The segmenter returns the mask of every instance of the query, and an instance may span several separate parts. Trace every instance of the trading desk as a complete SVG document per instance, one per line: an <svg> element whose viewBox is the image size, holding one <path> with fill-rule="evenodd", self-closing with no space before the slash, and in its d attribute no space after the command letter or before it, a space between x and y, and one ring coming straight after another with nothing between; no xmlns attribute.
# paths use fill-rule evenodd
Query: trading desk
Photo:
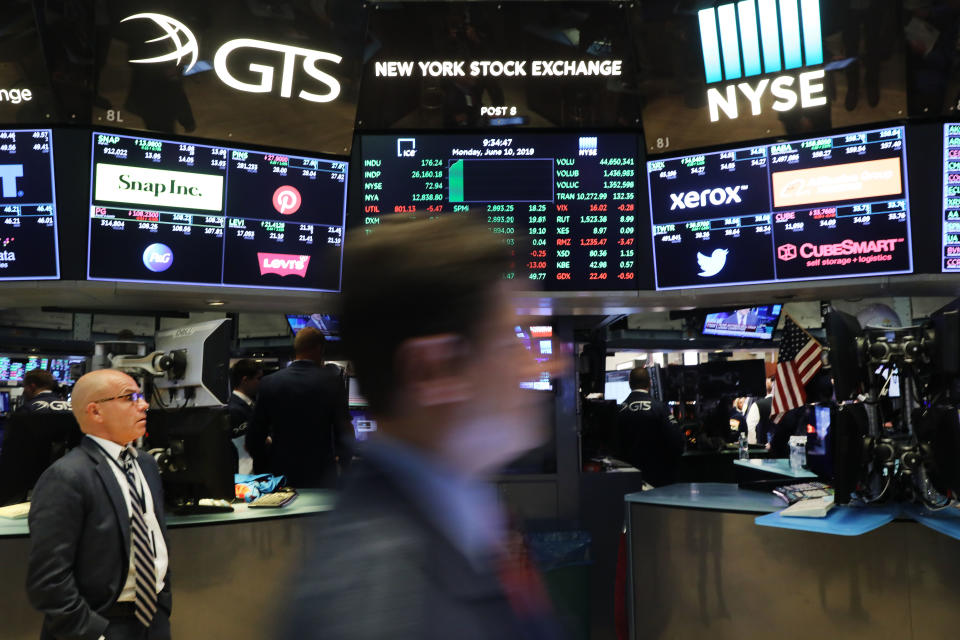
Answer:
<svg viewBox="0 0 960 640"><path fill-rule="evenodd" d="M767 637L782 640L807 640L811 638L928 639L955 638L960 627L960 542L912 521L895 521L867 534L852 537L804 532L755 525L755 517L781 509L784 505L771 494L739 489L733 484L695 483L674 485L626 496L629 560L628 609L633 640L708 637L715 640Z"/></svg>
<svg viewBox="0 0 960 640"><path fill-rule="evenodd" d="M261 640L272 637L272 625L287 577L309 548L312 540L311 525L318 516L332 509L336 493L322 490L300 490L296 501L278 509L248 509L245 504L235 506L235 513L168 517L168 538L173 595L172 636L176 638L229 638L233 640ZM29 532L26 520L0 519L0 636L5 640L37 640L41 626L41 615L29 606L24 588L29 548Z"/></svg>

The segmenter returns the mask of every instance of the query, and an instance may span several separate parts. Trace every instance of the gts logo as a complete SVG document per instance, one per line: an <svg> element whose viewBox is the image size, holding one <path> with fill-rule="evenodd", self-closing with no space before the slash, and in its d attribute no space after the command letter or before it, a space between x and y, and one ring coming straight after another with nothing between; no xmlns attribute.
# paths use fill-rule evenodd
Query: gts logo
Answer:
<svg viewBox="0 0 960 640"><path fill-rule="evenodd" d="M709 189L705 189L699 192L694 191L670 194L672 202L670 210L696 208L710 204L716 206L742 202L739 191L749 189L748 184L739 186Z"/></svg>

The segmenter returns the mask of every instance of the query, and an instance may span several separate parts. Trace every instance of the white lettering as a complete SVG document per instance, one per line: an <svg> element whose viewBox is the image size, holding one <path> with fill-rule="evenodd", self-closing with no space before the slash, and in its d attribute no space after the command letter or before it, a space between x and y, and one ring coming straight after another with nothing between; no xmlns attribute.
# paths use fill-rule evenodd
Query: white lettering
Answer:
<svg viewBox="0 0 960 640"><path fill-rule="evenodd" d="M774 80L771 86L771 94L779 99L772 106L774 110L783 112L793 109L797 103L797 96L794 91L786 88L793 85L795 79L791 76L780 76Z"/></svg>
<svg viewBox="0 0 960 640"><path fill-rule="evenodd" d="M750 102L752 115L756 116L761 114L762 107L760 99L764 93L769 82L769 79L762 79L754 89L750 84L745 82L738 85L739 89Z"/></svg>
<svg viewBox="0 0 960 640"><path fill-rule="evenodd" d="M726 98L715 88L708 89L707 95L710 118L711 122L715 122L719 120L719 112L721 109L729 119L734 119L738 117L738 109L736 91L735 85L729 85L726 89Z"/></svg>
<svg viewBox="0 0 960 640"><path fill-rule="evenodd" d="M230 87L241 91L255 93L266 93L272 90L274 67L256 63L250 63L247 68L261 78L259 84L243 82L231 75L227 65L228 56L236 50L246 48L272 51L283 53L283 65L281 70L280 97L290 98L292 94L294 64L298 55L303 57L303 70L311 77L328 86L329 92L322 94L315 94L302 90L298 93L299 97L309 101L322 103L334 100L339 94L341 89L339 81L315 67L318 60L327 60L339 64L342 58L335 54L292 46L245 38L241 38L226 42L217 51L214 58L214 69L219 78Z"/></svg>
<svg viewBox="0 0 960 640"><path fill-rule="evenodd" d="M823 82L813 82L825 79L825 70L821 70L801 73L799 77L800 99L802 108L806 108L818 106L822 106L827 104L827 98L822 93L824 88ZM814 95L815 91L821 93L818 97Z"/></svg>

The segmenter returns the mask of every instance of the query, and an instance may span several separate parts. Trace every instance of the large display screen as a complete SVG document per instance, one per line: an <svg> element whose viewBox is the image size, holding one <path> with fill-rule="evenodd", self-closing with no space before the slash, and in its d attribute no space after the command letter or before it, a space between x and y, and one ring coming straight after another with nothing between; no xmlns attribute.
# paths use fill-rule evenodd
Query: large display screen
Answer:
<svg viewBox="0 0 960 640"><path fill-rule="evenodd" d="M960 272L960 123L952 123L944 125L944 173L943 196L942 248L942 271L947 272Z"/></svg>
<svg viewBox="0 0 960 640"><path fill-rule="evenodd" d="M703 334L710 335L764 339L770 340L777 325L782 308L781 304L737 309L707 314L704 321Z"/></svg>
<svg viewBox="0 0 960 640"><path fill-rule="evenodd" d="M640 63L635 83L643 104L642 116L647 152L660 154L775 136L797 137L903 118L907 108L904 33L914 29L901 23L901 3L890 0L847 1L817 0L718 0L711 2L667 2L663 0L642 0L632 3L634 36ZM928 2L920 2L916 11L933 12ZM927 84L936 85L938 78L926 75Z"/></svg>
<svg viewBox="0 0 960 640"><path fill-rule="evenodd" d="M88 273L89 279L339 291L348 166L342 161L94 132L93 146Z"/></svg>
<svg viewBox="0 0 960 640"><path fill-rule="evenodd" d="M468 135L364 136L362 140L363 174L362 190L363 224L375 225L392 213L422 212L430 215L471 212L483 217L490 229L514 248L515 262L508 278L538 283L547 290L623 290L636 288L636 136L620 134L511 134L502 136Z"/></svg>
<svg viewBox="0 0 960 640"><path fill-rule="evenodd" d="M656 288L662 289L904 273L912 272L904 128L894 127L647 162L655 266Z"/></svg>
<svg viewBox="0 0 960 640"><path fill-rule="evenodd" d="M56 204L53 174L52 135L49 129L33 130L0 130L0 280L53 279L59 278Z"/></svg>

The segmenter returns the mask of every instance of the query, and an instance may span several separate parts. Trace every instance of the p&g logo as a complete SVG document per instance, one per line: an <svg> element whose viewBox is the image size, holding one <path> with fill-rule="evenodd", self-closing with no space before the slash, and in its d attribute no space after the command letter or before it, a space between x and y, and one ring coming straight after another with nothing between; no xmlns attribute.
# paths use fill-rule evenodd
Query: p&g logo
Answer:
<svg viewBox="0 0 960 640"><path fill-rule="evenodd" d="M144 250L142 258L145 266L151 271L157 273L165 271L172 266L173 260L173 252L167 245L160 243L155 243L150 245Z"/></svg>

